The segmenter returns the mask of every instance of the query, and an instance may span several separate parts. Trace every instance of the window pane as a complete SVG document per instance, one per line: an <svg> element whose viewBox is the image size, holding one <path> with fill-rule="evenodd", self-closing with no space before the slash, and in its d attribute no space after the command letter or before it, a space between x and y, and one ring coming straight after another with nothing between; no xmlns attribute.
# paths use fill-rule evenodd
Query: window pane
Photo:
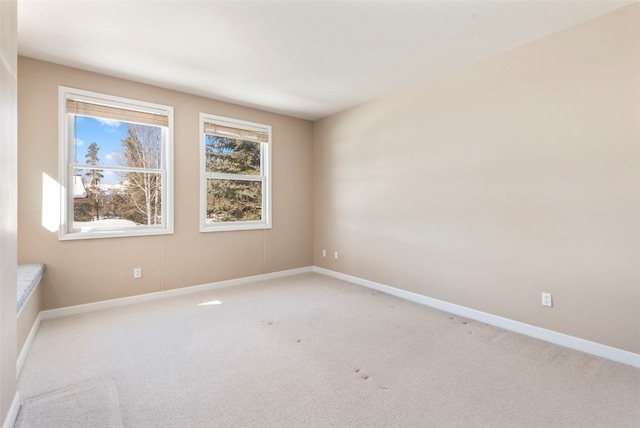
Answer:
<svg viewBox="0 0 640 428"><path fill-rule="evenodd" d="M206 157L206 171L211 172L250 175L261 175L260 163L261 143L257 142L246 141L238 139L233 139L210 135L206 135L206 143L205 147Z"/></svg>
<svg viewBox="0 0 640 428"><path fill-rule="evenodd" d="M61 184L67 188L67 201L62 206L62 217L59 240L151 235L173 233L173 195L167 192L173 188L173 164L172 160L173 144L173 107L60 86L59 91L61 111L59 124L60 134L61 161L66 167L61 170Z"/></svg>
<svg viewBox="0 0 640 428"><path fill-rule="evenodd" d="M270 171L271 161L271 126L247 121L200 113L201 147L201 193L200 232L257 229L267 229L271 227L271 204L269 199L271 195Z"/></svg>
<svg viewBox="0 0 640 428"><path fill-rule="evenodd" d="M262 182L258 181L226 180L227 179L207 179L207 204L206 223L242 221L262 221Z"/></svg>
<svg viewBox="0 0 640 428"><path fill-rule="evenodd" d="M155 126L136 124L115 120L73 115L75 140L73 153L74 157L73 162L83 164L139 167L155 169L160 169L162 165L161 155L162 151L162 128Z"/></svg>
<svg viewBox="0 0 640 428"><path fill-rule="evenodd" d="M105 170L97 169L83 169L75 168L73 180L73 225L74 229L88 230L103 228L120 228L129 226L134 227L138 225L157 225L162 224L162 173L147 173Z"/></svg>

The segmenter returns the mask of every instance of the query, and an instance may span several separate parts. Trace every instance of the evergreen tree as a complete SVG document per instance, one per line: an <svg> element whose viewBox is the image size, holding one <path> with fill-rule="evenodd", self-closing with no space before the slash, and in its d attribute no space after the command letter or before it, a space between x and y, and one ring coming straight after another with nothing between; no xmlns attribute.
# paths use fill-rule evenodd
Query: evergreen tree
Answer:
<svg viewBox="0 0 640 428"><path fill-rule="evenodd" d="M217 178L207 180L207 218L217 221L241 221L260 220L262 215L262 186L260 181L250 181ZM260 157L260 143L211 135L206 135L206 163L208 172L259 176L261 172Z"/></svg>
<svg viewBox="0 0 640 428"><path fill-rule="evenodd" d="M104 204L104 196L101 191L99 186L101 181L104 177L103 170L91 168L85 172L83 181L87 195L87 201L77 205L74 210L74 221L88 221L100 219L100 210ZM85 156L85 163L88 165L99 165L98 153L101 148L94 141L88 147Z"/></svg>

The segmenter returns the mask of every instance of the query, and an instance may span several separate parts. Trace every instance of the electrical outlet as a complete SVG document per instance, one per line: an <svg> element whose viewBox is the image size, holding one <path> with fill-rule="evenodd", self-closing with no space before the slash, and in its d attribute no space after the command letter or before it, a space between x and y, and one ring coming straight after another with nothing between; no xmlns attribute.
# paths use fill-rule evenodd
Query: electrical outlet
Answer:
<svg viewBox="0 0 640 428"><path fill-rule="evenodd" d="M322 257L325 258L326 258L326 249L323 249L322 252Z"/></svg>
<svg viewBox="0 0 640 428"><path fill-rule="evenodd" d="M134 279L138 279L142 277L142 269L140 268L134 268Z"/></svg>
<svg viewBox="0 0 640 428"><path fill-rule="evenodd" d="M543 292L541 295L541 302L543 306L553 307L552 306L552 297L551 293L547 293Z"/></svg>
<svg viewBox="0 0 640 428"><path fill-rule="evenodd" d="M338 253L336 250L334 253L334 258L336 261L339 257L338 258Z"/></svg>

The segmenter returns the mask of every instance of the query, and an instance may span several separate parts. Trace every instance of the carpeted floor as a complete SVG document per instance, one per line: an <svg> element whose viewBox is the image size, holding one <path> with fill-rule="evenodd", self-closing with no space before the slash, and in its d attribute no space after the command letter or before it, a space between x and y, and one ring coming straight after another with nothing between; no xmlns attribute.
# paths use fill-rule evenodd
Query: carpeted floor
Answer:
<svg viewBox="0 0 640 428"><path fill-rule="evenodd" d="M46 428L52 426L66 427L73 426L80 426L96 428L114 428L123 426L115 385L108 376L102 376L97 378L91 379L51 392L27 399L23 404L15 424L15 428Z"/></svg>
<svg viewBox="0 0 640 428"><path fill-rule="evenodd" d="M45 321L40 326L17 384L23 401L16 427L232 427L640 427L640 370L465 319L317 274L308 274Z"/></svg>

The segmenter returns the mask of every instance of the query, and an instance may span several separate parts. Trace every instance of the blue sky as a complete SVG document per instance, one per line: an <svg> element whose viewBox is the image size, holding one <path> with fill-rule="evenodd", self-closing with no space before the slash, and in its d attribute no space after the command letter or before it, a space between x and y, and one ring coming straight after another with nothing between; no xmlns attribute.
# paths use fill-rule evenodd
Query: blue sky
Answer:
<svg viewBox="0 0 640 428"><path fill-rule="evenodd" d="M99 147L98 157L102 165L120 165L117 159L122 159L123 151L121 141L127 134L127 128L126 123L114 120L82 116L75 116L75 155L78 163L84 163L88 146L94 141ZM104 177L103 184L115 184L120 181L120 177L113 171L103 171Z"/></svg>

